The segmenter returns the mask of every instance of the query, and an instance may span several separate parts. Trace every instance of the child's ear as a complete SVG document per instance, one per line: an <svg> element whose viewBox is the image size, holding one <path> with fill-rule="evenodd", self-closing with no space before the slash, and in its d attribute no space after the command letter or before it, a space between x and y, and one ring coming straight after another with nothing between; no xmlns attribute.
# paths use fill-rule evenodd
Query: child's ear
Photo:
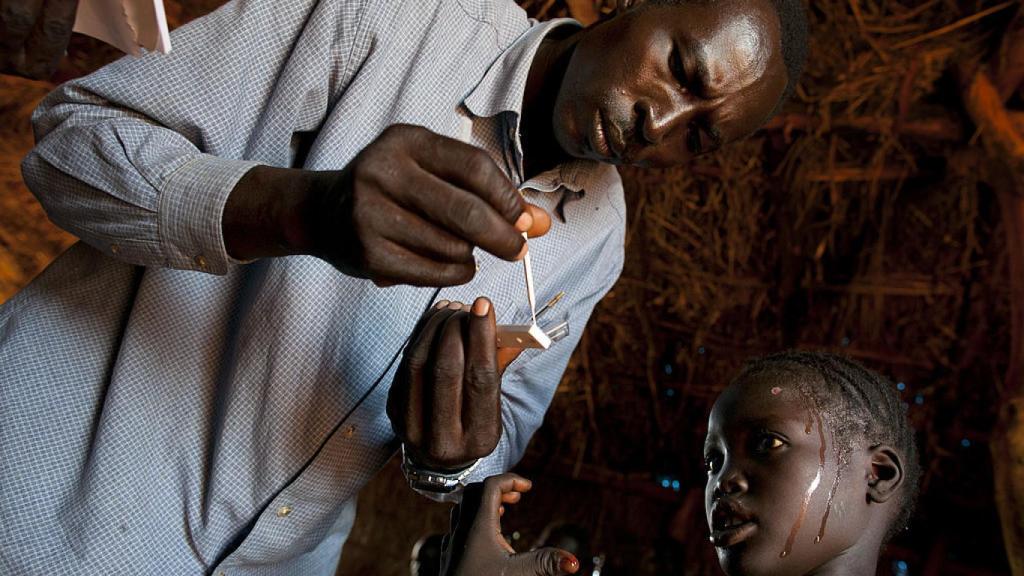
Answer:
<svg viewBox="0 0 1024 576"><path fill-rule="evenodd" d="M879 503L885 502L898 492L903 480L903 469L902 458L897 451L888 446L881 445L871 448L868 469L867 496L869 501Z"/></svg>

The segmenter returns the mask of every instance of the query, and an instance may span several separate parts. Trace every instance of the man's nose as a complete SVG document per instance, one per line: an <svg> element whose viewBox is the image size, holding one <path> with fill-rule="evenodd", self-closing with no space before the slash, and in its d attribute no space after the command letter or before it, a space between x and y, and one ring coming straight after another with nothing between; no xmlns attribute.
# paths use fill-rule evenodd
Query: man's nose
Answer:
<svg viewBox="0 0 1024 576"><path fill-rule="evenodd" d="M644 141L655 146L660 143L678 129L684 130L691 121L696 111L696 106L694 102L679 95L674 95L659 101L648 100L638 102L639 112L642 118L641 129Z"/></svg>

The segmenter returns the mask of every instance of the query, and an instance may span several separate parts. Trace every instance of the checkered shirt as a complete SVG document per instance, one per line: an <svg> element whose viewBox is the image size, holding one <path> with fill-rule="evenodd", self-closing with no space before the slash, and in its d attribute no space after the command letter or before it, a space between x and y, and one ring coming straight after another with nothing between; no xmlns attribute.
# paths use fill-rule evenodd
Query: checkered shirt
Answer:
<svg viewBox="0 0 1024 576"><path fill-rule="evenodd" d="M557 215L550 234L530 242L539 301L567 292L549 320L569 320L571 335L544 352L527 351L509 368L502 387L503 437L473 476L480 479L515 465L540 423L589 315L622 271L625 212L621 181L612 166L576 160L523 183L518 125L524 87L532 58L547 31L573 21L533 22L510 0L236 0L175 32L173 53L123 59L51 93L33 116L38 145L23 162L24 178L54 221L82 239L0 309L0 574L225 574L229 575L332 574L352 524L357 493L395 452L397 444L384 408L398 354L434 290L400 286L382 289L309 256L234 262L225 252L220 220L227 196L241 176L256 164L339 170L389 125L416 124L486 149L532 202ZM468 302L480 294L492 297L500 323L524 323L529 316L521 267L478 252L480 270L470 284L441 290L438 298Z"/></svg>

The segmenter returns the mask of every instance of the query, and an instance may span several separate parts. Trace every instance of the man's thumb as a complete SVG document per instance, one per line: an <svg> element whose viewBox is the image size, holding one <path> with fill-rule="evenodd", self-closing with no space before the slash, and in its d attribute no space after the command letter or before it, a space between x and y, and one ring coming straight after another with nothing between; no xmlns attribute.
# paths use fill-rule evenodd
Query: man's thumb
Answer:
<svg viewBox="0 0 1024 576"><path fill-rule="evenodd" d="M510 574L514 576L562 576L576 573L579 569L579 562L571 553L555 548L544 548L513 556L513 569Z"/></svg>

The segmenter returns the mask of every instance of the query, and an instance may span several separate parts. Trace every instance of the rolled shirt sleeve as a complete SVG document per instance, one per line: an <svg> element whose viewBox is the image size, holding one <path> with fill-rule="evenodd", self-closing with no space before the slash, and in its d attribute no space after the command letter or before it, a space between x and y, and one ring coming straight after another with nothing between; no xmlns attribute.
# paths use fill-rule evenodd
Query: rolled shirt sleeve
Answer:
<svg viewBox="0 0 1024 576"><path fill-rule="evenodd" d="M281 2L233 2L175 32L174 49L169 55L148 54L141 58L126 57L90 75L59 87L43 101L32 118L38 144L22 163L23 177L55 223L113 257L138 265L176 268L224 274L232 262L224 246L221 225L224 206L237 181L256 164L287 166L292 160L290 146L294 133L314 129L327 114L332 92L345 84L344 74L359 64L350 61L364 2L319 2L312 0Z"/></svg>

